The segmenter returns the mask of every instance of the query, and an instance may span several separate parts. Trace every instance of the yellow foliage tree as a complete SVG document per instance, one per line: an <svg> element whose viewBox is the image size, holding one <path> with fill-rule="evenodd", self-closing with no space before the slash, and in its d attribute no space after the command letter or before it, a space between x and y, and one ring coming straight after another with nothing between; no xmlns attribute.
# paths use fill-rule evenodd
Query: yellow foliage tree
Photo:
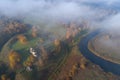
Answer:
<svg viewBox="0 0 120 80"><path fill-rule="evenodd" d="M31 54L28 58L28 61L32 63L36 62L35 61L35 57L32 55Z"/></svg>
<svg viewBox="0 0 120 80"><path fill-rule="evenodd" d="M76 63L74 66L73 64L71 71L70 71L72 76L74 76L74 75L77 70Z"/></svg>
<svg viewBox="0 0 120 80"><path fill-rule="evenodd" d="M2 74L1 77L1 79L0 80L10 80L10 78L8 78L6 74Z"/></svg>
<svg viewBox="0 0 120 80"><path fill-rule="evenodd" d="M9 63L11 68L14 69L21 60L21 58L20 54L16 53L18 52L12 51L11 51L8 56L9 58Z"/></svg>
<svg viewBox="0 0 120 80"><path fill-rule="evenodd" d="M36 59L33 55L30 55L24 63L24 66L32 66Z"/></svg>
<svg viewBox="0 0 120 80"><path fill-rule="evenodd" d="M4 74L2 75L1 76L1 80L7 80L7 76Z"/></svg>
<svg viewBox="0 0 120 80"><path fill-rule="evenodd" d="M86 62L84 59L81 59L80 63L80 67L81 69L85 69L87 67L85 66Z"/></svg>

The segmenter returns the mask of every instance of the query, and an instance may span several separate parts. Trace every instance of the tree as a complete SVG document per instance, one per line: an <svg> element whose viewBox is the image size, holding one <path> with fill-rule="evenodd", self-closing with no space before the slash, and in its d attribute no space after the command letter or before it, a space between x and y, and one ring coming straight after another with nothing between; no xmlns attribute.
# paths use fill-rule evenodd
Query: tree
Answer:
<svg viewBox="0 0 120 80"><path fill-rule="evenodd" d="M24 66L32 66L33 64L36 60L36 58L32 55L30 55L24 63Z"/></svg>
<svg viewBox="0 0 120 80"><path fill-rule="evenodd" d="M18 67L19 62L20 64L21 58L20 54L14 51L11 51L8 56L9 58L9 62L10 66L12 69L16 68L17 65Z"/></svg>
<svg viewBox="0 0 120 80"><path fill-rule="evenodd" d="M2 73L1 78L0 80L10 80L12 79L8 78L9 77L5 74L3 74Z"/></svg>
<svg viewBox="0 0 120 80"><path fill-rule="evenodd" d="M60 40L56 39L54 41L54 45L57 46L61 45L60 44Z"/></svg>
<svg viewBox="0 0 120 80"><path fill-rule="evenodd" d="M86 62L83 57L80 62L80 67L81 69L85 69L86 68L86 64L85 66Z"/></svg>
<svg viewBox="0 0 120 80"><path fill-rule="evenodd" d="M1 80L7 80L7 76L4 74L2 75L1 76Z"/></svg>
<svg viewBox="0 0 120 80"><path fill-rule="evenodd" d="M24 35L20 35L17 37L20 42L20 43L25 44L27 43L27 39Z"/></svg>
<svg viewBox="0 0 120 80"><path fill-rule="evenodd" d="M38 32L37 27L33 26L32 29L32 37L37 37L37 30Z"/></svg>
<svg viewBox="0 0 120 80"><path fill-rule="evenodd" d="M40 47L41 51L41 56L43 60L44 61L48 59L48 54L46 50L43 46Z"/></svg>

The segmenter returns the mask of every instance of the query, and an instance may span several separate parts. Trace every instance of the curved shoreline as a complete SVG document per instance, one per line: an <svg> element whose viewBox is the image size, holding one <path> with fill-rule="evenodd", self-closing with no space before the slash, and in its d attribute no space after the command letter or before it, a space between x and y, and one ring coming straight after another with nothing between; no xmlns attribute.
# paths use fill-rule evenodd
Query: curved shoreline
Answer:
<svg viewBox="0 0 120 80"><path fill-rule="evenodd" d="M103 56L99 55L99 53L90 48L90 42L88 42L88 49L94 54L99 57L100 57L105 60L109 61L113 63L120 64L120 62L113 60L109 58L107 58Z"/></svg>
<svg viewBox="0 0 120 80"><path fill-rule="evenodd" d="M97 30L89 34L85 37L82 38L78 46L79 46L79 49L84 56L92 62L100 66L104 71L114 73L112 74L120 75L120 64L114 63L110 61L104 59L96 55L88 49L88 44L89 40L101 32L103 30Z"/></svg>

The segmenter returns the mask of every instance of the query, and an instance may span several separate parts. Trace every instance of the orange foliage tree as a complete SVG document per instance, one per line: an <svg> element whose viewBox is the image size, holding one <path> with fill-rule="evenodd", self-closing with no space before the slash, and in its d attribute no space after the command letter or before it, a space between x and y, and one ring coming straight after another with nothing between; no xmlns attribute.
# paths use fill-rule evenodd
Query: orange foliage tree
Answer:
<svg viewBox="0 0 120 80"><path fill-rule="evenodd" d="M27 43L27 39L24 35L20 35L17 37L19 41L23 44L26 44Z"/></svg>
<svg viewBox="0 0 120 80"><path fill-rule="evenodd" d="M55 46L59 46L61 42L59 41L61 40L56 39L55 38L54 43Z"/></svg>
<svg viewBox="0 0 120 80"><path fill-rule="evenodd" d="M37 31L38 31L36 27L32 27L32 37L37 37Z"/></svg>
<svg viewBox="0 0 120 80"><path fill-rule="evenodd" d="M41 51L41 56L44 61L48 59L48 54L46 50L43 46L40 47Z"/></svg>

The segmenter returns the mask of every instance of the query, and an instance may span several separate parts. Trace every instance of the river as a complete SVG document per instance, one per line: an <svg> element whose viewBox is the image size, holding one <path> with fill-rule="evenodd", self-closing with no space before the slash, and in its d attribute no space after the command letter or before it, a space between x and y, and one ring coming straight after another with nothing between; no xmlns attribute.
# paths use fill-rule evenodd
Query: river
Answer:
<svg viewBox="0 0 120 80"><path fill-rule="evenodd" d="M79 45L79 49L83 55L84 56L92 62L98 65L106 72L110 72L117 75L120 75L120 64L114 63L106 60L98 56L91 52L88 48L88 44L89 40L90 40L102 31L103 30L97 30L89 34L83 38L82 39L79 44L78 47Z"/></svg>

